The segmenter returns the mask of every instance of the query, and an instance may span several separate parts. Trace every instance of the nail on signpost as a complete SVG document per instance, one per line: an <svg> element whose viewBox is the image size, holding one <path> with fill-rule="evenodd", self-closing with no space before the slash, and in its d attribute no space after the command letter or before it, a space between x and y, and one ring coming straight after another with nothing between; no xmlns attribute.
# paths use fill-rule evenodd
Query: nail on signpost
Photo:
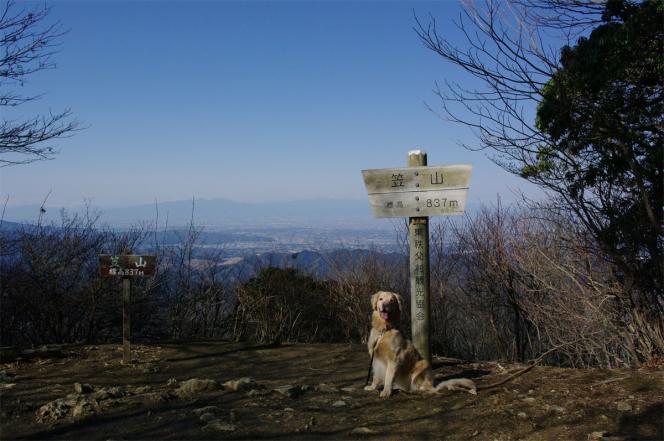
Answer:
<svg viewBox="0 0 664 441"><path fill-rule="evenodd" d="M409 217L409 251L411 303L412 339L415 347L426 360L431 361L430 346L430 281L429 258L429 216L459 215L464 213L472 168L470 164L427 167L427 153L420 150L415 150L408 153L408 167L404 168L362 170L364 180L373 214L376 218Z"/></svg>

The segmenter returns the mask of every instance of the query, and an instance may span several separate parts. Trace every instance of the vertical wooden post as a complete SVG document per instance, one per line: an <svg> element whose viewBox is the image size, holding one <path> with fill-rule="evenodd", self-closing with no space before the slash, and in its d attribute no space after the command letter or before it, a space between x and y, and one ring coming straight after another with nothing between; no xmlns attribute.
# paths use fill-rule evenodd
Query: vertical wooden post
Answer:
<svg viewBox="0 0 664 441"><path fill-rule="evenodd" d="M123 289L123 364L131 364L130 336L130 302L131 280L129 277L123 277L122 281Z"/></svg>
<svg viewBox="0 0 664 441"><path fill-rule="evenodd" d="M430 345L430 283L429 260L429 217L409 217L409 265L411 297L411 316L412 340L415 347L425 360L431 362ZM427 166L427 155L425 151L415 150L408 153L408 167Z"/></svg>

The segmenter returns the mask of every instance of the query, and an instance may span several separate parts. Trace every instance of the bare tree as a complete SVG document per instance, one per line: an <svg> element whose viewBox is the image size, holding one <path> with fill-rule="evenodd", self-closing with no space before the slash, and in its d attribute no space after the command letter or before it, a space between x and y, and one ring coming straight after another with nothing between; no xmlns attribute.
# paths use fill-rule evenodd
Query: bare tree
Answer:
<svg viewBox="0 0 664 441"><path fill-rule="evenodd" d="M446 81L443 87L437 83L434 91L440 99L443 112L437 112L443 119L463 124L473 129L480 142L479 147L469 144L462 144L470 150L492 150L499 154L491 158L510 172L520 175L523 164L536 164L539 145L550 143L550 138L537 127L533 112L542 98L542 90L554 73L560 68L559 57L560 47L600 21L603 7L591 1L531 0L517 0L502 2L487 0L480 1L464 0L464 11L455 24L465 37L466 47L460 48L440 35L437 19L431 15L427 24L416 17L415 31L425 46L443 58L466 71L477 80L472 87Z"/></svg>
<svg viewBox="0 0 664 441"><path fill-rule="evenodd" d="M562 218L570 213L620 274L623 293L635 312L656 331L652 338L653 354L664 352L658 336L664 333L664 214L660 208L664 195L664 164L662 160L664 99L662 52L664 14L656 1L529 0L465 1L464 13L456 23L466 42L458 45L441 36L435 17L424 23L416 18L416 31L425 46L471 75L467 85L448 82L434 90L442 104L442 118L465 125L475 131L479 144L464 147L492 152L492 160L505 169L543 188L550 198L536 205Z"/></svg>
<svg viewBox="0 0 664 441"><path fill-rule="evenodd" d="M17 90L24 86L30 76L37 72L56 67L52 57L57 51L60 39L64 32L58 22L48 24L47 19L50 11L48 7L26 8L24 3L8 1L0 9L0 106L6 109L0 122L0 166L24 164L53 157L56 151L50 141L69 136L79 127L78 121L73 120L69 108L60 112L14 119L8 116L9 109L40 99L41 95L24 95Z"/></svg>

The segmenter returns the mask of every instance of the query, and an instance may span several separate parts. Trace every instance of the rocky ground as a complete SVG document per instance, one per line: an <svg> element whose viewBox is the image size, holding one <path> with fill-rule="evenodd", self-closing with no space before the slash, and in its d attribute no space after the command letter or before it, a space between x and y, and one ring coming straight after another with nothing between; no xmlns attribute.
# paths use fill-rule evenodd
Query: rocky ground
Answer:
<svg viewBox="0 0 664 441"><path fill-rule="evenodd" d="M658 368L634 370L585 370L538 367L498 387L480 390L476 396L461 392L445 392L435 397L399 393L383 401L376 392L363 391L369 357L362 345L301 345L259 346L213 341L133 346L134 363L121 365L121 347L112 345L70 347L33 353L30 357L13 355L0 366L0 439L97 439L101 440L160 439L378 439L382 440L431 439L460 440L664 440L664 370ZM480 386L496 383L520 367L495 363L457 363L452 360L438 360L434 365L438 380L462 376L472 376Z"/></svg>

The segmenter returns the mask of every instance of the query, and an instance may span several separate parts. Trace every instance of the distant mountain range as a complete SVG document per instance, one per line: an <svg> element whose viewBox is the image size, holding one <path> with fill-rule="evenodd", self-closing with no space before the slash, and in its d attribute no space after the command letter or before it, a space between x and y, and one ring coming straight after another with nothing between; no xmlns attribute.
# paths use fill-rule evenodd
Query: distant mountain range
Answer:
<svg viewBox="0 0 664 441"><path fill-rule="evenodd" d="M385 221L376 221L372 217L368 202L364 200L338 199L311 199L285 202L245 203L224 199L196 199L192 205L192 200L183 200L159 203L157 207L152 204L105 208L91 207L93 212L101 213L101 223L119 227L132 225L142 222L154 223L158 212L159 224L163 225L167 221L170 226L180 226L188 224L193 215L194 222L199 225L226 227L236 226L255 227L303 226L330 227L375 226L386 225ZM8 221L31 223L35 223L40 216L40 205L34 205L7 207L4 219ZM42 219L47 222L59 220L62 207L46 203ZM84 211L84 206L66 208L67 213L71 214Z"/></svg>

